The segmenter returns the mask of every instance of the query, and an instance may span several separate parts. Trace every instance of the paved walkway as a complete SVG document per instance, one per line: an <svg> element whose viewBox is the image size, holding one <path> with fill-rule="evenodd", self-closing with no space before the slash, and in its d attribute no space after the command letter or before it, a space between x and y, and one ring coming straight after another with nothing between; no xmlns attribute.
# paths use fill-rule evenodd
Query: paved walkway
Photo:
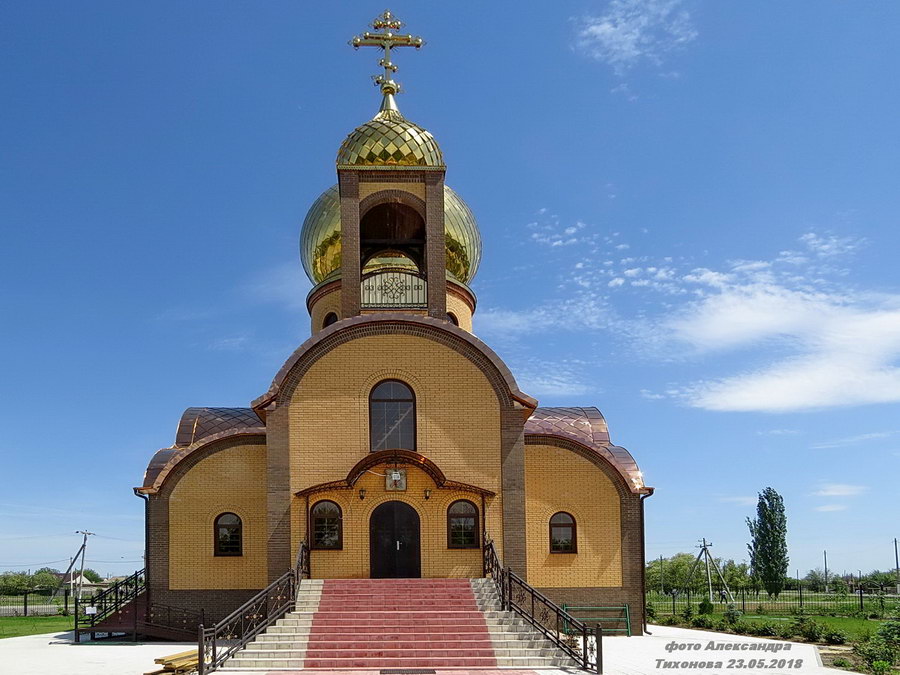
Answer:
<svg viewBox="0 0 900 675"><path fill-rule="evenodd" d="M816 647L811 645L671 627L651 626L652 635L637 637L611 637L603 641L605 675L663 675L692 672L713 673L720 675L755 675L762 673L789 675L845 675L848 671L823 668ZM0 669L12 675L139 675L154 670L153 659L189 649L194 645L187 643L136 643L72 644L70 633L36 635L0 640ZM535 671L520 669L486 670L437 670L438 675L532 675ZM665 668L660 666L658 658L668 662L723 661L723 668ZM744 667L751 660L761 659L767 664L775 662L776 666L762 670L736 666L727 667L728 659L744 659ZM540 675L572 675L579 670L539 670ZM341 675L378 675L378 671L339 671ZM804 660L800 666L787 666L788 661ZM270 671L268 675L282 675L283 671ZM254 671L251 675L263 675L263 671ZM781 660L785 661L784 667L776 667ZM231 671L228 675L237 675L237 671ZM712 649L720 645L729 647ZM326 671L314 671L319 675Z"/></svg>

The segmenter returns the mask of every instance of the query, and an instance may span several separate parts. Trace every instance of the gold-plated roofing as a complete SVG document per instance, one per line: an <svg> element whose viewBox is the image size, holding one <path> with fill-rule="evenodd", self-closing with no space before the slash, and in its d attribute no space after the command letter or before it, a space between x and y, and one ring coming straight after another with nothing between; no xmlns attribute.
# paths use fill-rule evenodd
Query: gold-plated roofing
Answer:
<svg viewBox="0 0 900 675"><path fill-rule="evenodd" d="M305 272L314 283L320 283L328 277L339 275L341 266L341 233L340 210L338 186L335 185L323 192L312 205L304 220L300 237L300 256ZM474 277L480 263L482 244L476 220L470 209L457 193L445 184L444 189L444 224L446 251L446 269L458 282L467 283ZM381 264L381 259L370 263Z"/></svg>
<svg viewBox="0 0 900 675"><path fill-rule="evenodd" d="M384 108L394 104L386 99L385 104L372 120L356 128L345 140L339 149L336 162L339 168L407 167L412 168L444 168L444 162L442 153L435 139L429 132L404 118L397 109Z"/></svg>
<svg viewBox="0 0 900 675"><path fill-rule="evenodd" d="M349 43L355 48L372 46L381 49L385 52L378 64L384 68L384 73L373 78L383 95L381 108L374 118L357 128L346 138L338 152L337 161L338 168L395 168L440 169L444 168L443 156L433 136L421 127L405 119L399 111L393 96L401 91L400 84L392 79L398 68L391 60L391 49L399 47L413 47L417 49L425 44L421 37L394 33L404 26L390 11L386 11L372 22L375 32L367 32L353 38Z"/></svg>

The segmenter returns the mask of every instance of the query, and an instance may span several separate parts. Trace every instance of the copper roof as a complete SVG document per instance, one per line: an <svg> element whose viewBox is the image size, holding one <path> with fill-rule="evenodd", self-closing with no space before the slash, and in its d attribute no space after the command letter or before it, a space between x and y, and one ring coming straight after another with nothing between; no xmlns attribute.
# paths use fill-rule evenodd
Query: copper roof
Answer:
<svg viewBox="0 0 900 675"><path fill-rule="evenodd" d="M652 489L644 485L642 473L633 457L625 448L611 444L607 424L601 412L596 407L538 407L525 424L525 436L538 437L543 436L567 439L585 446L607 460L623 477L630 491L634 493L651 493Z"/></svg>
<svg viewBox="0 0 900 675"><path fill-rule="evenodd" d="M213 435L249 427L257 427L262 426L260 419L251 408L228 408L192 407L185 410L178 425L175 442L175 446L187 446Z"/></svg>

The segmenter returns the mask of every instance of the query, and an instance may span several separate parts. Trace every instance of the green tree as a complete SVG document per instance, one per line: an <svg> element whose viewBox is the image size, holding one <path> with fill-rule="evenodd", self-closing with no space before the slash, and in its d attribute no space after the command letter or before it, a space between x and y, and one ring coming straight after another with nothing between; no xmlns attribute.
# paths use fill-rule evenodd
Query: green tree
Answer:
<svg viewBox="0 0 900 675"><path fill-rule="evenodd" d="M747 524L750 531L751 541L748 545L751 572L770 596L777 597L784 588L789 562L786 540L787 526L785 511L782 497L770 486L759 494L756 519L747 518Z"/></svg>
<svg viewBox="0 0 900 675"><path fill-rule="evenodd" d="M818 567L809 571L804 578L805 588L815 592L823 591L825 587L825 575L823 569Z"/></svg>
<svg viewBox="0 0 900 675"><path fill-rule="evenodd" d="M29 580L30 589L35 590L55 590L61 580L52 573L46 570L40 570L32 575Z"/></svg>
<svg viewBox="0 0 900 675"><path fill-rule="evenodd" d="M89 581L93 583L98 583L102 581L103 577L99 573L94 570L90 568L86 568L83 573L84 577Z"/></svg>
<svg viewBox="0 0 900 675"><path fill-rule="evenodd" d="M28 575L23 572L5 572L0 574L0 595L19 595L30 590L30 580Z"/></svg>

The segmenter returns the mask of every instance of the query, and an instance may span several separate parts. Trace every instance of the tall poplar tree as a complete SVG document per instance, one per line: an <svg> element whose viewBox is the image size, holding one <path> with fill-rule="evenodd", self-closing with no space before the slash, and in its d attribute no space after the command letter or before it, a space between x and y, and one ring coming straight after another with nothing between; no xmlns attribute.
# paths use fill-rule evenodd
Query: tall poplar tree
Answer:
<svg viewBox="0 0 900 675"><path fill-rule="evenodd" d="M772 487L768 487L759 494L756 519L747 518L747 524L750 531L751 541L748 545L751 573L763 587L769 595L777 597L784 588L789 562L786 540L787 522L782 498Z"/></svg>

